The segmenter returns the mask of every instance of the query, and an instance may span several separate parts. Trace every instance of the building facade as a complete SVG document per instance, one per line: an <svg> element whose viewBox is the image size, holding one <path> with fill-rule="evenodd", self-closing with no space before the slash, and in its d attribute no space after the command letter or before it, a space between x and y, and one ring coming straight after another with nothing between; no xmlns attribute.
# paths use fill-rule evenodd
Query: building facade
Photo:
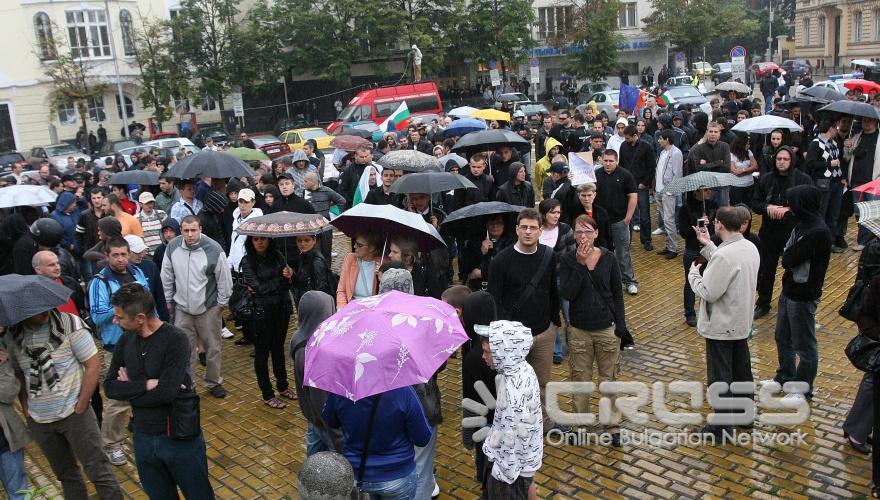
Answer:
<svg viewBox="0 0 880 500"><path fill-rule="evenodd" d="M796 54L798 58L809 59L814 66L820 68L848 68L852 59L880 60L880 3L876 0L796 0L795 27Z"/></svg>
<svg viewBox="0 0 880 500"><path fill-rule="evenodd" d="M4 0L5 8L17 3L19 8L8 8L0 18L0 30L6 34L4 52L0 61L0 150L27 150L34 146L50 144L73 139L81 126L79 114L73 104L55 112L51 111L49 97L53 89L52 81L44 74L43 65L53 62L52 39L63 50L68 50L86 64L94 82L104 83L109 88L104 95L89 101L89 131L96 130L100 123L106 129L109 141L121 138L124 124L134 121L147 124L153 112L139 101L138 66L135 59L133 30L145 18L169 19L179 7L178 0L111 0L106 4L101 0ZM178 112L191 111L197 113L199 122L219 121L220 115L214 102L191 103L187 99L177 102ZM125 117L119 104L114 58L117 63L124 99ZM177 124L176 118L164 128Z"/></svg>

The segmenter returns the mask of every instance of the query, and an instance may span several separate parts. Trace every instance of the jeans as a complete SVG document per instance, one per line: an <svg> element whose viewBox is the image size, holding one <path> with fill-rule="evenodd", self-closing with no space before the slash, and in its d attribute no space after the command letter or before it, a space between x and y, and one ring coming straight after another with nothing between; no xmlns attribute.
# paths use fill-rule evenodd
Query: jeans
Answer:
<svg viewBox="0 0 880 500"><path fill-rule="evenodd" d="M777 347L779 367L774 380L781 384L791 381L807 382L810 387L807 397L813 397L813 386L817 372L818 364L818 347L815 328L815 320L818 301L794 301L781 294L779 299L775 335L775 339ZM800 358L799 364L796 358Z"/></svg>
<svg viewBox="0 0 880 500"><path fill-rule="evenodd" d="M206 354L205 387L209 390L215 386L222 384L223 380L220 374L221 368L221 353L220 330L223 328L219 305L215 305L202 314L196 315L189 314L177 308L175 312L174 325L185 332L190 342L191 358L189 373L194 383L196 379L194 375L198 357L197 340L201 340Z"/></svg>
<svg viewBox="0 0 880 500"><path fill-rule="evenodd" d="M435 485L434 468L434 464L436 453L436 445L439 428L436 424L432 426L432 435L427 445L424 447L415 446L416 480L416 494L414 498L419 499L430 499Z"/></svg>
<svg viewBox="0 0 880 500"><path fill-rule="evenodd" d="M124 440L128 437L129 433L128 426L130 422L131 410L130 402L108 398L102 407L102 416L100 425L102 445L104 450L108 452L122 448ZM110 365L113 353L113 346L105 346L101 354L102 369L99 381L102 385L106 376L106 372Z"/></svg>
<svg viewBox="0 0 880 500"><path fill-rule="evenodd" d="M547 330L537 335L533 335L533 344L526 358L527 361L534 370L540 387L540 397L542 404L542 411L544 418L544 428L549 430L549 427L553 425L548 416L546 410L545 388L547 383L551 381L553 364L552 361L555 339L555 334L556 326L551 323Z"/></svg>
<svg viewBox="0 0 880 500"><path fill-rule="evenodd" d="M316 427L312 423L308 423L306 437L307 457L319 452L328 451L336 451L332 438L329 432L323 429Z"/></svg>
<svg viewBox="0 0 880 500"><path fill-rule="evenodd" d="M669 252L675 253L679 253L679 247L677 227L676 209L677 201L681 198L677 195L661 194L657 194L658 206L658 215L661 217L662 225L658 227L664 228L666 248Z"/></svg>
<svg viewBox="0 0 880 500"><path fill-rule="evenodd" d="M624 221L621 220L610 224L610 228L612 243L615 248L615 254L617 258L624 284L638 284L634 276L630 252L631 234L630 229Z"/></svg>
<svg viewBox="0 0 880 500"><path fill-rule="evenodd" d="M554 348L554 358L562 359L566 351L565 346L566 340L564 336L569 327L569 319L570 301L569 301L561 297L559 299L563 318L565 323L565 329L557 329ZM558 286L558 279L557 284Z"/></svg>
<svg viewBox="0 0 880 500"><path fill-rule="evenodd" d="M0 453L0 480L10 500L22 500L26 497L21 494L16 494L17 491L28 489L28 481L24 463L24 447L14 452L10 451L7 446L6 451Z"/></svg>
<svg viewBox="0 0 880 500"><path fill-rule="evenodd" d="M837 235L837 221L841 210L843 195L843 186L840 179L831 180L830 185L827 191L823 192L823 195L820 206L820 212L823 216L826 224L831 232L832 236Z"/></svg>
<svg viewBox="0 0 880 500"><path fill-rule="evenodd" d="M686 317L695 317L695 294L691 287L687 277L691 266L693 262L700 254L694 250L685 249L683 255L683 261L685 278L684 280L683 295L684 313Z"/></svg>
<svg viewBox="0 0 880 500"><path fill-rule="evenodd" d="M646 188L642 189L638 189L637 198L637 211L639 215L639 220L640 230L639 237L642 244L645 245L651 244L651 233L650 200L650 188Z"/></svg>
<svg viewBox="0 0 880 500"><path fill-rule="evenodd" d="M843 430L860 443L865 443L872 431L873 427L874 403L875 396L874 377L874 373L865 373L861 382L855 399L843 425Z"/></svg>
<svg viewBox="0 0 880 500"><path fill-rule="evenodd" d="M764 110L765 114L772 110L773 106L772 102L773 98L773 94L765 95L767 94L763 95L764 99L765 108Z"/></svg>
<svg viewBox="0 0 880 500"><path fill-rule="evenodd" d="M762 231L759 235L761 242L759 249L760 261L757 284L757 300L756 305L763 307L770 308L776 278L776 274L779 263L788 235L783 235L781 241L778 235L774 235L769 231Z"/></svg>
<svg viewBox="0 0 880 500"><path fill-rule="evenodd" d="M161 434L152 435L135 432L133 436L136 463L142 487L149 497L155 500L178 499L177 487L187 500L202 499L215 499L214 492L209 478L206 455L206 445L202 434L194 438L177 440Z"/></svg>
<svg viewBox="0 0 880 500"><path fill-rule="evenodd" d="M417 483L417 474L414 469L409 475L395 480L379 482L363 482L359 490L363 493L368 493L371 500L411 500L415 498Z"/></svg>
<svg viewBox="0 0 880 500"><path fill-rule="evenodd" d="M286 311L284 305L272 305L258 306L255 311L251 326L255 334L255 346L254 367L258 384L264 401L271 399L275 396L269 374L268 362L271 354L272 366L278 391L282 392L288 389L288 384L284 344L290 315Z"/></svg>

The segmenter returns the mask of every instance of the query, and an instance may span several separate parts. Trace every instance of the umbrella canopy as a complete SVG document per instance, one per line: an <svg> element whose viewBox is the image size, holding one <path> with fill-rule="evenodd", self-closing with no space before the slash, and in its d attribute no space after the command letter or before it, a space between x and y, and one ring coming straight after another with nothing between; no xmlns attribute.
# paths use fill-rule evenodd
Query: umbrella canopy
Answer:
<svg viewBox="0 0 880 500"><path fill-rule="evenodd" d="M678 194L693 191L702 188L715 188L729 186L742 187L746 187L753 184L753 176L737 176L730 173L721 173L715 172L701 171L696 173L674 180L665 186L663 191L667 193Z"/></svg>
<svg viewBox="0 0 880 500"><path fill-rule="evenodd" d="M522 151L526 151L530 149L531 144L520 136L508 130L493 129L489 129L468 134L463 137L453 146L452 151L483 151L494 150L500 147L505 146L515 147Z"/></svg>
<svg viewBox="0 0 880 500"><path fill-rule="evenodd" d="M479 202L451 212L445 219L441 225L444 225L472 218L495 214L510 213L518 213L526 207L511 205L504 202L492 201L490 202Z"/></svg>
<svg viewBox="0 0 880 500"><path fill-rule="evenodd" d="M485 130L487 127L484 121L474 118L461 118L451 123L444 131L444 137L463 136L469 133L481 130Z"/></svg>
<svg viewBox="0 0 880 500"><path fill-rule="evenodd" d="M401 170L408 172L424 172L429 171L442 172L443 168L435 157L416 150L395 150L383 155L377 162L381 167L390 169Z"/></svg>
<svg viewBox="0 0 880 500"><path fill-rule="evenodd" d="M845 100L833 102L819 109L820 112L834 112L867 118L871 118L876 120L880 120L880 113L877 108L868 103Z"/></svg>
<svg viewBox="0 0 880 500"><path fill-rule="evenodd" d="M869 230L880 238L880 200L861 202L855 204L858 216L858 224Z"/></svg>
<svg viewBox="0 0 880 500"><path fill-rule="evenodd" d="M494 120L499 121L512 121L509 113L490 108L486 109L481 109L476 111L471 114L471 117L476 118L481 118L488 121Z"/></svg>
<svg viewBox="0 0 880 500"><path fill-rule="evenodd" d="M461 175L449 172L428 172L426 173L413 173L402 177L395 181L390 188L391 192L400 194L413 193L424 193L429 194L450 191L448 190L476 188L476 186L468 179Z"/></svg>
<svg viewBox="0 0 880 500"><path fill-rule="evenodd" d="M856 187L852 188L853 191L861 192L876 195L880 195L880 178L874 180Z"/></svg>
<svg viewBox="0 0 880 500"><path fill-rule="evenodd" d="M454 161L459 168L464 168L468 164L468 160L461 156L454 153L450 153L438 159L439 164L445 169L449 161Z"/></svg>
<svg viewBox="0 0 880 500"><path fill-rule="evenodd" d="M348 135L366 139L371 139L373 136L375 131L366 129L342 125L337 136Z"/></svg>
<svg viewBox="0 0 880 500"><path fill-rule="evenodd" d="M249 219L241 224L236 231L239 235L258 236L273 238L315 235L333 229L328 220L319 214L305 214L283 211Z"/></svg>
<svg viewBox="0 0 880 500"><path fill-rule="evenodd" d="M861 59L853 59L852 61L851 59L851 64L857 66L870 67L872 68L876 65L873 61Z"/></svg>
<svg viewBox="0 0 880 500"><path fill-rule="evenodd" d="M202 150L202 151L179 161L163 176L167 178L184 179L198 179L206 176L214 178L249 177L253 176L253 170L243 161L231 155L210 150Z"/></svg>
<svg viewBox="0 0 880 500"><path fill-rule="evenodd" d="M447 116L459 118L463 118L472 116L475 111L476 113L479 109L468 106L462 106L455 108L451 109L447 114Z"/></svg>
<svg viewBox="0 0 880 500"><path fill-rule="evenodd" d="M844 100L846 99L844 95L833 89L823 86L813 86L801 92L799 97L811 99L815 102L822 102L827 103Z"/></svg>
<svg viewBox="0 0 880 500"><path fill-rule="evenodd" d="M373 205L365 203L360 203L334 219L331 224L348 236L352 238L365 231L374 231L388 238L398 236L408 237L417 241L422 251L428 251L446 245L443 239L435 228L425 220L421 215L403 210L391 205Z"/></svg>
<svg viewBox="0 0 880 500"><path fill-rule="evenodd" d="M844 87L851 90L860 89L864 93L868 93L872 91L880 92L880 85L872 81L861 79L853 79L845 82Z"/></svg>
<svg viewBox="0 0 880 500"><path fill-rule="evenodd" d="M796 131L801 131L804 129L795 122L786 118L773 115L762 115L760 116L746 119L736 124L732 129L735 132L751 133L766 134L771 132L776 129Z"/></svg>
<svg viewBox="0 0 880 500"><path fill-rule="evenodd" d="M727 81L715 86L715 90L722 91L736 91L734 92L750 95L752 91L750 87L742 83L734 81Z"/></svg>
<svg viewBox="0 0 880 500"><path fill-rule="evenodd" d="M113 174L110 178L108 182L111 185L135 184L142 185L159 185L159 174L155 172L143 170L130 170Z"/></svg>
<svg viewBox="0 0 880 500"><path fill-rule="evenodd" d="M57 194L46 187L42 186L24 185L13 185L0 189L0 208L8 208L22 206L46 206L56 200Z"/></svg>
<svg viewBox="0 0 880 500"><path fill-rule="evenodd" d="M358 146L366 144L371 144L371 141L363 137L359 137L354 135L338 135L332 139L330 145L335 148L342 149L348 151L354 151Z"/></svg>
<svg viewBox="0 0 880 500"><path fill-rule="evenodd" d="M72 292L70 289L45 277L37 275L30 275L8 274L0 277L0 325L11 326L31 317L53 309L66 303Z"/></svg>
<svg viewBox="0 0 880 500"><path fill-rule="evenodd" d="M229 154L243 161L259 161L270 160L269 156L260 150L243 147L237 147L225 150L224 153Z"/></svg>
<svg viewBox="0 0 880 500"><path fill-rule="evenodd" d="M319 325L306 346L304 370L304 384L345 397L353 401L398 388L427 382L455 350L468 339L454 308L434 298L416 296L397 291L390 291L381 295L354 300Z"/></svg>

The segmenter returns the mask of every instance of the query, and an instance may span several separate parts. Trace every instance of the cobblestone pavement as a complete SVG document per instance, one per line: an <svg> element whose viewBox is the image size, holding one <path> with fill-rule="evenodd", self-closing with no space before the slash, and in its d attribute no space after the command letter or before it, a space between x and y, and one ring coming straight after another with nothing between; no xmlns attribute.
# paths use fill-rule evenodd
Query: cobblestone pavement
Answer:
<svg viewBox="0 0 880 500"><path fill-rule="evenodd" d="M856 329L836 313L853 279L859 253L833 254L823 297L817 314L820 363L816 392L809 421L792 429L757 424L754 431L779 432L804 431L807 442L798 446L766 444L703 446L681 445L674 446L628 445L619 450L595 444L584 446L546 446L543 466L536 478L540 498L702 497L819 498L858 497L869 495L870 459L854 452L844 443L841 428L862 375L849 364L842 350ZM202 421L207 440L209 467L218 498L270 498L295 497L295 475L305 456L304 436L306 425L296 403L281 411L268 408L260 400L248 347L234 347L231 340L223 343L223 371L229 395L221 400L202 395ZM641 293L626 297L627 317L639 347L623 354L621 379L650 383L683 380L705 381L704 341L684 323L682 307L683 266L680 259L667 260L643 249L634 239L633 258ZM452 359L440 377L445 419L439 430L436 477L445 498L477 499L480 487L474 480L473 455L460 444L460 359ZM775 313L757 322L757 331L750 343L755 381L772 378L777 365L773 333ZM55 479L35 445L28 446L27 462L32 480L39 486L50 486L47 496L61 497ZM126 450L130 464L115 469L127 496L144 498L138 484L130 442ZM685 429L659 423L648 405L642 409L652 416L646 428L676 433ZM565 380L568 374L567 364L554 366L554 380ZM346 250L347 238L337 236L335 248L342 256ZM645 428L627 422L623 429L638 433ZM684 411L684 398L670 405ZM653 237L656 248L661 248L663 237Z"/></svg>

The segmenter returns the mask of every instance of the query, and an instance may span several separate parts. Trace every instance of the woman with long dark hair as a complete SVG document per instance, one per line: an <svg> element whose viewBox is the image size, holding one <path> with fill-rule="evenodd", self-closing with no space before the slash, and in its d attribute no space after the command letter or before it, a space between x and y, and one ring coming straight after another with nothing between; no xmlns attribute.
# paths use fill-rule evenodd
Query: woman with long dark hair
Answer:
<svg viewBox="0 0 880 500"><path fill-rule="evenodd" d="M732 174L741 177L751 176L754 172L758 170L758 163L754 155L750 149L750 140L748 135L744 134L736 134L734 139L730 145L730 157L731 165L730 170ZM751 201L752 186L745 187L730 187L730 205L736 205L745 202Z"/></svg>

